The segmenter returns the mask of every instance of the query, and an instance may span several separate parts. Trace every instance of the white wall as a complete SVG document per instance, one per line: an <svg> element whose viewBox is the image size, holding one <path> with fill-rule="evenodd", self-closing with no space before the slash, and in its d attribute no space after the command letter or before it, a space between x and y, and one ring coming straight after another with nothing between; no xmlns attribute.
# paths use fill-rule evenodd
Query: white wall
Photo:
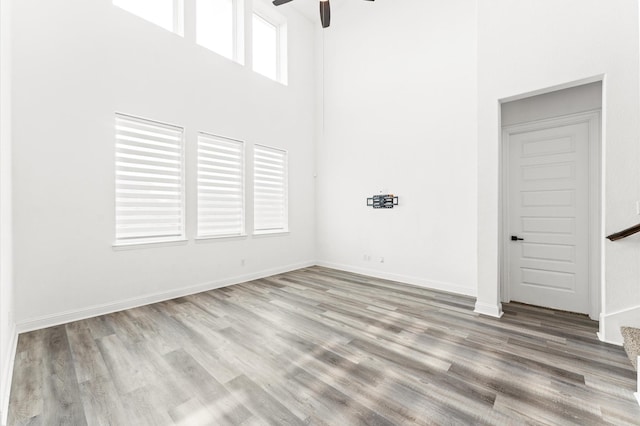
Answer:
<svg viewBox="0 0 640 426"><path fill-rule="evenodd" d="M12 189L11 138L12 131L11 120L11 68L12 64L11 45L11 0L0 0L0 424L6 424L7 411L12 363L15 340L15 330L13 318L13 280L12 263Z"/></svg>
<svg viewBox="0 0 640 426"><path fill-rule="evenodd" d="M477 229L476 198L476 19L475 0L442 1L406 0L401 2L351 2L333 11L331 28L324 31L324 136L318 146L318 255L321 264L470 295L475 294L477 273L476 262ZM366 207L366 198L381 191L399 195L399 207L383 211Z"/></svg>
<svg viewBox="0 0 640 426"><path fill-rule="evenodd" d="M479 149L478 172L478 230L479 306L491 306L499 312L498 275L498 212L499 100L604 75L603 127L604 131L604 205L604 231L606 235L636 223L635 201L640 199L640 132L639 87L638 2L626 0L568 0L560 2L553 0L495 0L488 2L478 2L478 145ZM604 314L640 305L640 246L638 237L614 243L604 242L605 260L603 310Z"/></svg>
<svg viewBox="0 0 640 426"><path fill-rule="evenodd" d="M157 297L165 297L306 265L315 259L313 166L315 119L315 83L314 26L290 10L289 23L289 84L285 87L194 44L193 28L187 28L184 39L113 6L110 0L21 0L14 5L14 207L16 318L22 330L143 303ZM181 125L186 127L187 243L114 251L114 115L116 111ZM197 203L195 198L196 132L201 130L245 140L250 148L254 142L288 149L290 165L290 235L194 242ZM194 0L186 0L187 22L193 21ZM248 203L248 229L252 227L252 203Z"/></svg>

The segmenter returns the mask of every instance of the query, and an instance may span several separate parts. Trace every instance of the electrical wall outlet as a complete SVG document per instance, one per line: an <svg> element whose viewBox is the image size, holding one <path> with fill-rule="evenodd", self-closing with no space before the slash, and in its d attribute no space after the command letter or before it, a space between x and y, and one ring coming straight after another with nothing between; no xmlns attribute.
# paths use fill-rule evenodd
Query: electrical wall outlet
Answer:
<svg viewBox="0 0 640 426"><path fill-rule="evenodd" d="M636 201L636 214L639 215L640 215L640 201Z"/></svg>

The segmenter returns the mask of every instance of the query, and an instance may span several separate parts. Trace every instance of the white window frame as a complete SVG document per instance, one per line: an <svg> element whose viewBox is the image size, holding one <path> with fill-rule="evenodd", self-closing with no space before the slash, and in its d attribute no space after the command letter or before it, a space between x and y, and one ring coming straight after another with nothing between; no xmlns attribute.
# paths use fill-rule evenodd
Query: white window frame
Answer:
<svg viewBox="0 0 640 426"><path fill-rule="evenodd" d="M253 157L253 168L252 172L253 176L253 235L257 235L280 234L289 232L289 155L288 151L280 148L259 144L254 144ZM257 210L256 196L257 170L256 151L260 149L270 152L277 152L283 154L284 162L283 172L284 196L283 216L284 223L282 228L257 228L256 224Z"/></svg>
<svg viewBox="0 0 640 426"><path fill-rule="evenodd" d="M243 66L245 62L245 44L244 40L245 34L245 0L231 0L232 2L233 17L232 54L232 58L227 58ZM225 58L227 57L206 46L197 42L198 37L197 18L196 19L196 26L195 30L196 36L196 44ZM198 14L197 4L197 0L196 1L196 14Z"/></svg>
<svg viewBox="0 0 640 426"><path fill-rule="evenodd" d="M115 0L112 0L112 4L117 7L142 19L159 27L170 31L180 36L184 36L184 0L173 0L173 29L168 29L152 21L147 18L129 10L122 6L115 3Z"/></svg>
<svg viewBox="0 0 640 426"><path fill-rule="evenodd" d="M180 36L184 36L184 0L173 0L174 14L173 32Z"/></svg>
<svg viewBox="0 0 640 426"><path fill-rule="evenodd" d="M185 200L185 131L184 127L179 126L141 117L116 112L114 121L117 126L117 120L121 119L165 128L180 132L180 154L179 158L180 164L180 200L179 204L180 214L180 229L178 235L149 237L118 238L117 226L114 226L115 238L113 245L115 247L143 245L186 241L186 213L185 209L186 205ZM114 225L117 225L118 212L117 209L117 201L118 191L117 187L118 175L118 131L114 125L115 140L114 161L114 167Z"/></svg>
<svg viewBox="0 0 640 426"><path fill-rule="evenodd" d="M253 30L253 15L254 15L276 28L276 81L284 85L288 85L288 38L287 19L281 14L275 11L273 7L268 7L259 0L254 0L253 6L254 6L251 18L252 32ZM252 70L257 73L264 76L253 69L253 51L254 47L252 38L251 48L252 58ZM265 78L271 78L267 76Z"/></svg>
<svg viewBox="0 0 640 426"><path fill-rule="evenodd" d="M205 132L199 132L197 143L198 154L197 161L198 165L197 176L197 223L196 240L209 239L214 239L238 237L242 237L246 236L246 145L244 141L229 138ZM215 234L201 232L200 226L201 222L200 209L202 201L200 197L200 187L201 171L200 162L201 138L207 139L214 142L231 143L239 146L242 155L239 173L242 180L241 187L241 197L240 197L242 209L241 218L241 228L239 232L235 233L225 233Z"/></svg>

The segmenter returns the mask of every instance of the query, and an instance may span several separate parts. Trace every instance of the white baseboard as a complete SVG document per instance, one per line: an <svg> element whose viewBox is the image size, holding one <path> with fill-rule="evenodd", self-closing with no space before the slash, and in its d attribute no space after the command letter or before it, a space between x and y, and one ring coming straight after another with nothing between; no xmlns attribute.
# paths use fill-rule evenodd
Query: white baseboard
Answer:
<svg viewBox="0 0 640 426"><path fill-rule="evenodd" d="M18 334L15 324L12 323L10 333L10 342L6 358L7 360L6 365L0 367L2 371L0 374L1 377L5 378L4 382L1 384L0 393L0 425L6 425L8 420L8 411L13 372L17 348Z"/></svg>
<svg viewBox="0 0 640 426"><path fill-rule="evenodd" d="M627 326L640 328L640 306L636 306L607 314L601 314L599 320L600 321L599 328L598 337L601 341L615 345L622 346L623 340L620 330L620 327Z"/></svg>
<svg viewBox="0 0 640 426"><path fill-rule="evenodd" d="M474 297L477 295L477 289L466 287L460 285L436 281L410 276L363 268L351 265L339 264L326 261L319 261L315 263L320 266L369 276L408 284L428 289L441 291Z"/></svg>
<svg viewBox="0 0 640 426"><path fill-rule="evenodd" d="M315 265L316 261L307 261L281 267L269 269L192 286L148 295L74 310L42 316L18 322L17 327L18 334L68 323L120 311L134 308L202 292L250 281Z"/></svg>
<svg viewBox="0 0 640 426"><path fill-rule="evenodd" d="M500 303L494 304L489 304L483 303L479 301L476 301L474 312L483 315L497 318L501 318L503 315L502 307Z"/></svg>

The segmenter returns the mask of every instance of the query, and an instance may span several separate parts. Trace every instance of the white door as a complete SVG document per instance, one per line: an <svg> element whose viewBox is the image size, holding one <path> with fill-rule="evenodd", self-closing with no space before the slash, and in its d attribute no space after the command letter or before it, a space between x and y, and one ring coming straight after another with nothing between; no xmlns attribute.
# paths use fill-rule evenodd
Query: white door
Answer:
<svg viewBox="0 0 640 426"><path fill-rule="evenodd" d="M518 133L506 132L509 153L508 204L509 213L508 232L509 260L508 271L509 295L511 300L530 304L579 313L590 313L589 281L589 121L551 127L541 123Z"/></svg>

